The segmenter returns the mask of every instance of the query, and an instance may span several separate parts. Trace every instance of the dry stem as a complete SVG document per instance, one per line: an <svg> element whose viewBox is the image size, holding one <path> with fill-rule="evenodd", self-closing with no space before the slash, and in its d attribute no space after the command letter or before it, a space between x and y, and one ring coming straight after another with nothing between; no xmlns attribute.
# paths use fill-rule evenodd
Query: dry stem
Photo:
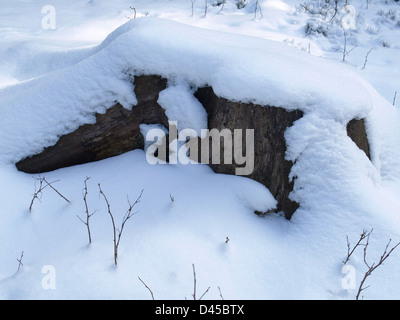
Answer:
<svg viewBox="0 0 400 320"><path fill-rule="evenodd" d="M152 297L152 300L155 300L154 295L152 291L144 281L139 277L138 278L142 283L149 291Z"/></svg>
<svg viewBox="0 0 400 320"><path fill-rule="evenodd" d="M90 226L90 219L94 214L97 210L92 213L89 213L89 211L87 201L88 190L87 186L87 182L90 178L91 177L86 177L86 179L84 181L84 187L83 198L85 206L86 217L86 221L82 220L77 214L77 216L82 223L86 225L88 233L89 243L90 245L92 242Z"/></svg>
<svg viewBox="0 0 400 320"><path fill-rule="evenodd" d="M132 212L133 209L136 204L139 203L142 196L144 190L142 190L139 196L136 201L132 204L128 201L129 207L122 221L121 228L119 231L116 227L114 217L112 213L110 204L104 192L102 191L100 183L98 185L100 194L102 195L106 203L108 212L110 216L112 223L113 228L114 256L114 262L117 267L118 251L118 249L123 230L126 223L136 212ZM117 233L118 231L118 235L117 237Z"/></svg>
<svg viewBox="0 0 400 320"><path fill-rule="evenodd" d="M369 244L369 237L372 231L368 234L366 243L364 246L364 262L368 269L363 278L361 282L356 296L356 300L359 300L359 297L362 291L366 290L370 286L364 287L364 284L366 280L372 273L376 269L383 264L383 263L390 255L400 244L400 242L398 243L388 251L387 251L391 242L391 238L388 242L383 253L380 258L379 262L378 263L374 263L370 266L366 259L367 252L367 248Z"/></svg>

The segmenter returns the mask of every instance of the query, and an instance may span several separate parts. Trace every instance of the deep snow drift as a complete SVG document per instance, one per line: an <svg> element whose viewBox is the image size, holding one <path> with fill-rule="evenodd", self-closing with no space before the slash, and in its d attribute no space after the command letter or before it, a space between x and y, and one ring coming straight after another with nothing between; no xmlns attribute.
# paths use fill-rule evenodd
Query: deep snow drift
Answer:
<svg viewBox="0 0 400 320"><path fill-rule="evenodd" d="M339 66L276 42L245 36L205 30L165 20L145 18L130 21L115 31L99 46L96 53L73 66L52 73L14 87L4 89L0 94L3 105L1 112L1 126L4 134L0 136L0 143L3 147L1 161L16 161L55 143L60 135L71 132L83 124L93 121L95 112L101 112L118 101L128 109L136 103L131 82L134 74L158 74L170 80L170 84L185 82L194 87L211 85L217 95L234 100L301 110L307 113L317 114L322 118L330 118L345 123L356 117L362 118L375 106L380 103L373 88L360 77ZM185 117L195 119L199 116L195 113ZM31 130L30 123L35 123L35 132ZM18 118L17 125L12 119ZM172 117L171 121L180 120Z"/></svg>
<svg viewBox="0 0 400 320"><path fill-rule="evenodd" d="M293 1L263 1L264 17L254 21L250 9L236 17L238 11L227 5L223 14L210 10L207 18L190 17L190 6L179 0L166 14L166 5L158 7L162 13L128 21L97 45L79 44L64 30L58 31L71 41L68 50L61 50L58 42L45 35L41 41L17 34L15 44L8 38L2 41L10 49L0 51L0 58L9 61L10 70L2 70L3 87L0 91L0 196L3 200L0 230L0 299L63 298L101 298L145 299L150 298L138 275L151 287L157 299L181 299L192 297L192 263L196 266L199 291L212 287L204 298L220 299L219 288L226 299L323 299L354 299L357 289L343 286L342 260L347 253L346 236L353 245L363 230L374 228L368 249L368 260L377 261L389 240L400 241L399 221L400 201L400 112L371 85L347 65L315 56L288 44L283 37L282 19L294 8ZM200 165L149 165L143 152L139 150L111 159L42 174L59 190L72 201L70 205L48 188L43 191L41 201L36 201L30 213L28 209L36 183L31 176L17 172L12 163L55 143L59 136L94 120L94 112L103 112L117 100L127 108L133 107L136 101L131 80L134 74L161 74L169 80L169 87L161 93L159 102L166 109L170 120L177 120L198 130L205 126L204 112L191 94L196 86L211 84L217 94L230 99L304 110L305 116L286 131L287 158L295 162L291 175L296 178L292 198L302 205L289 222L279 215L258 218L253 210L265 211L275 206L275 201L265 187L246 178L214 174L208 167ZM364 298L399 298L400 274L398 269L400 254L395 251L384 266L372 275ZM137 212L128 223L121 240L118 268L113 266L112 229L106 205L98 192L98 182L107 195L118 224L128 208L127 195L132 201L145 189ZM366 117L372 155L372 163L346 135L346 122L357 117ZM90 176L88 203L91 211L96 211L91 220L93 243L88 245L85 227L76 216L84 217L85 209L82 197L83 181ZM362 252L359 248L351 260L358 286L366 270ZM24 71L10 60L12 52L29 61L37 61L37 66ZM91 1L82 10L96 9L101 17L109 8L101 7L102 1ZM47 270L54 271L54 288L46 288ZM267 9L274 7L280 18L268 21ZM26 42L30 58L21 51L21 39ZM19 256L24 251L23 265L17 273ZM249 23L259 23L251 37ZM149 7L157 8L157 1L150 1ZM239 33L233 21L244 27ZM328 44L322 39L320 53ZM313 38L313 50L319 41ZM92 19L94 27L101 23Z"/></svg>

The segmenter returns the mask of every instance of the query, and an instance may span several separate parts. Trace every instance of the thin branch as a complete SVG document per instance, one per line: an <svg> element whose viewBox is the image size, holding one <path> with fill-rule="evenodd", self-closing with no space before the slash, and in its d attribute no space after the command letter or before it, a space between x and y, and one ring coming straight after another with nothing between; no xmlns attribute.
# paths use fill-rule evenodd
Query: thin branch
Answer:
<svg viewBox="0 0 400 320"><path fill-rule="evenodd" d="M100 183L98 183L98 184L100 195L102 195L105 201L107 206L107 210L112 222L113 230L113 234L114 240L113 238L114 246L114 262L117 267L118 253L118 249L120 242L123 230L127 221L135 214L138 212L132 212L135 205L140 202L140 200L142 196L144 190L142 190L139 196L136 201L132 204L129 201L129 197L128 200L129 207L122 221L121 228L118 230L116 227L114 217L112 213L110 204L104 192L102 191ZM117 230L118 232L118 237L117 234Z"/></svg>
<svg viewBox="0 0 400 320"><path fill-rule="evenodd" d="M333 21L337 14L338 10L338 0L335 0L335 6L334 13L330 21L331 22Z"/></svg>
<svg viewBox="0 0 400 320"><path fill-rule="evenodd" d="M303 7L305 11L309 12L310 14L314 14L314 12L309 9L309 4L304 4L300 3L300 7L301 5Z"/></svg>
<svg viewBox="0 0 400 320"><path fill-rule="evenodd" d="M193 18L194 14L194 6L196 2L196 0L191 0L191 7L192 13L191 15Z"/></svg>
<svg viewBox="0 0 400 320"><path fill-rule="evenodd" d="M204 293L203 293L199 299L199 300L203 300L201 299L205 296L206 292L207 294L210 288L209 286Z"/></svg>
<svg viewBox="0 0 400 320"><path fill-rule="evenodd" d="M218 286L219 293L222 300L225 300L222 294L220 287Z"/></svg>
<svg viewBox="0 0 400 320"><path fill-rule="evenodd" d="M45 183L54 191L67 202L70 203L71 203L67 198L62 195L59 191L52 186L52 183L56 182L59 180L49 183L44 177L42 178Z"/></svg>
<svg viewBox="0 0 400 320"><path fill-rule="evenodd" d="M347 46L347 35L345 30L343 27L344 37L344 42L343 57L343 62L345 62Z"/></svg>
<svg viewBox="0 0 400 320"><path fill-rule="evenodd" d="M130 9L133 10L134 14L133 18L128 16L127 18L130 20L132 20L136 19L137 12L135 7L130 6Z"/></svg>
<svg viewBox="0 0 400 320"><path fill-rule="evenodd" d="M226 3L226 0L223 0L221 3L221 7L220 12L222 12Z"/></svg>
<svg viewBox="0 0 400 320"><path fill-rule="evenodd" d="M373 49L374 48L371 48L366 55L363 67L362 69L365 69L366 67L366 65L368 61L368 57L371 52Z"/></svg>
<svg viewBox="0 0 400 320"><path fill-rule="evenodd" d="M86 225L88 233L89 243L90 245L92 242L90 226L90 218L98 211L96 210L90 214L87 202L87 197L88 193L87 182L90 178L91 177L86 177L86 178L84 181L84 187L83 198L85 206L86 217L86 221L85 221L78 216L80 215L77 215L77 216L82 223Z"/></svg>
<svg viewBox="0 0 400 320"><path fill-rule="evenodd" d="M351 249L350 244L348 237L349 236L346 236L347 240L347 248L348 248L347 252L347 256L345 260L341 262L343 262L345 264L349 261L351 256L357 247L362 245L363 246L367 245L365 244L360 243L365 239L368 238L371 233L372 233L373 229L371 229L371 230L368 234L366 230L363 230L362 234L361 234L359 239L355 246Z"/></svg>
<svg viewBox="0 0 400 320"><path fill-rule="evenodd" d="M138 212L132 212L133 209L137 203L139 203L142 196L144 190L142 189L140 194L136 201L132 204L130 204L129 198L127 199L129 206L129 207L124 217L121 225L121 229L119 231L118 235L117 248L119 245L120 241L123 230L126 223L133 215L137 213Z"/></svg>
<svg viewBox="0 0 400 320"><path fill-rule="evenodd" d="M196 275L195 268L194 264L192 264L193 272L194 284L194 288L192 296L193 296L193 300L196 300Z"/></svg>
<svg viewBox="0 0 400 320"><path fill-rule="evenodd" d="M35 183L35 191L29 207L29 210L31 213L33 205L36 199L41 200L42 193L45 188L49 187L54 191L62 198L69 203L71 202L65 197L55 188L54 188L52 184L59 181L59 180L54 181L52 182L48 182L43 176L43 178L39 176L38 178L34 177L32 177L36 180ZM39 182L39 187L37 190L37 182Z"/></svg>
<svg viewBox="0 0 400 320"><path fill-rule="evenodd" d="M196 276L195 266L196 265L192 264L193 272L194 285L193 294L192 293L193 300L197 300L196 295L197 287L196 289L197 285L197 281ZM209 286L204 293L200 296L199 300L201 300L208 292L210 288Z"/></svg>
<svg viewBox="0 0 400 320"><path fill-rule="evenodd" d="M263 15L261 7L259 4L259 0L257 0L255 5L254 18L255 20L257 16L257 9L259 9L260 16L263 17Z"/></svg>
<svg viewBox="0 0 400 320"><path fill-rule="evenodd" d="M116 266L117 264L118 250L116 237L116 228L114 219L109 202L106 196L102 190L101 187L100 183L98 183L99 191L100 195L102 195L106 203L107 207L108 213L111 219L113 228L113 234L114 240L113 238L114 246L114 262Z"/></svg>
<svg viewBox="0 0 400 320"><path fill-rule="evenodd" d="M16 259L19 263L17 271L17 273L20 269L22 265L23 267L22 258L23 260L24 251L22 251L20 258L21 259Z"/></svg>
<svg viewBox="0 0 400 320"><path fill-rule="evenodd" d="M396 102L397 92L397 90L394 95L393 102L393 106L394 106Z"/></svg>
<svg viewBox="0 0 400 320"><path fill-rule="evenodd" d="M398 243L388 251L389 246L391 242L391 239L389 240L379 261L370 265L367 261L367 248L369 244L369 240L370 232L367 237L367 241L364 247L364 262L368 269L364 275L364 276L361 282L356 296L356 300L359 300L359 297L362 291L363 291L370 287L371 286L364 287L364 284L367 279L372 273L374 271L380 266L384 263L384 262L390 255L400 244L400 242Z"/></svg>
<svg viewBox="0 0 400 320"><path fill-rule="evenodd" d="M358 45L353 46L353 48L348 51L347 50L347 36L346 31L343 27L342 30L343 28L344 37L344 41L343 56L342 61L345 62L346 56L348 56L354 49L358 47Z"/></svg>
<svg viewBox="0 0 400 320"><path fill-rule="evenodd" d="M139 277L138 278L142 283L149 291L152 297L152 300L155 300L154 295L152 291L144 281Z"/></svg>
<svg viewBox="0 0 400 320"><path fill-rule="evenodd" d="M33 205L35 200L38 199L40 201L43 189L47 187L47 185L43 187L43 182L42 178L35 178L34 176L35 182L35 191L29 207L29 210L31 213ZM36 184L38 180L40 184L39 186L39 189L36 189Z"/></svg>

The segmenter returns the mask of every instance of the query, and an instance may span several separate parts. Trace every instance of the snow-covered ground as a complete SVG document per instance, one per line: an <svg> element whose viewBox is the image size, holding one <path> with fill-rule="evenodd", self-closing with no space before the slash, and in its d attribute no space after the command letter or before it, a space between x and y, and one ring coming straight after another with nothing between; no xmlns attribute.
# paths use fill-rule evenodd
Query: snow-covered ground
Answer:
<svg viewBox="0 0 400 320"><path fill-rule="evenodd" d="M196 268L198 293L210 288L204 299L220 299L220 291L225 299L354 299L366 270L362 246L357 249L344 270L342 261L347 253L347 237L354 246L363 230L372 230L367 251L367 262L378 262L390 238L390 248L400 241L400 10L399 1L370 0L367 10L365 1L349 1L356 13L339 11L332 20L333 12L310 14L320 1L274 0L259 1L260 8L255 12L256 1L251 1L240 11L232 0L222 7L209 4L206 17L203 1L180 0L168 1L113 1L97 0L51 1L3 0L0 10L0 174L0 299L147 299L152 298L138 276L153 290L156 299L190 299L193 292L193 263ZM59 136L93 120L93 113L103 111L118 99L127 109L137 102L127 77L140 73L158 73L169 79L169 86L160 96L159 103L181 121L198 129L204 125L204 112L192 98L188 81L193 87L211 83L218 94L236 100L256 102L303 110L306 115L286 131L287 158L295 162L291 175L296 178L292 198L302 205L289 222L280 214L260 218L253 211L274 208L275 201L265 187L244 177L220 175L203 165L149 165L144 151L136 150L115 158L41 174L72 202L66 202L48 187L44 190L40 201L35 201L32 211L28 209L38 183L32 176L17 171L13 163L56 142ZM395 251L368 279L362 295L365 299L400 299L400 251ZM98 182L108 198L117 223L121 221L128 207L127 197L133 202L143 189L143 196L135 208L138 212L126 223L119 247L118 267L114 266L112 225L104 199L99 196ZM345 124L354 117L366 117L372 157L372 163L346 135ZM82 193L87 176L89 211L97 211L91 218L92 244L88 245L86 227L77 217L86 218ZM344 32L339 20L354 17L355 28L346 31L348 55L343 63ZM22 265L17 261L23 252Z"/></svg>

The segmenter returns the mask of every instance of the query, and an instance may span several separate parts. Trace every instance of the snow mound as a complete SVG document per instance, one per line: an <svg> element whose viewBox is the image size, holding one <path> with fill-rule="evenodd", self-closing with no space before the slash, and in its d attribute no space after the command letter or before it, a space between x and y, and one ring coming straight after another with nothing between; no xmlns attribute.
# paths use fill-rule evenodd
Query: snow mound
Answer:
<svg viewBox="0 0 400 320"><path fill-rule="evenodd" d="M61 69L24 83L0 90L0 143L2 150L0 162L15 162L30 154L40 152L43 148L54 144L61 135L68 133L87 123L93 123L95 112L103 112L117 101L127 108L131 108L136 102L132 82L133 75L148 74L159 74L175 82L182 81L193 87L211 85L217 95L236 101L252 102L264 105L280 106L289 109L297 109L341 122L346 122L353 118L366 116L373 106L371 102L376 91L360 77L337 65L273 41L222 32L211 31L157 18L143 18L129 21L108 36L102 44L92 50L93 54L72 66ZM188 110L187 119L197 117L198 111L191 115ZM188 98L184 93L181 97L185 103ZM169 88L174 92L185 88Z"/></svg>
<svg viewBox="0 0 400 320"><path fill-rule="evenodd" d="M257 38L207 30L161 19L145 18L128 22L109 35L102 44L84 51L71 50L43 55L30 44L26 54L21 44L6 43L0 50L0 58L25 58L14 73L6 74L7 83L20 81L19 71L27 78L41 76L0 90L0 193L2 200L0 232L0 299L149 299L149 293L137 277L141 277L153 290L157 299L182 299L191 296L193 289L192 263L196 265L199 292L211 287L205 298L220 299L220 287L226 299L354 299L357 290L343 284L347 277L341 261L346 255L346 236L354 246L362 230L374 229L368 250L368 261L378 261L390 237L395 244L400 238L400 147L400 111L376 93L374 89L342 64L331 63L282 44ZM247 178L216 174L206 165L149 165L143 151L136 150L114 158L46 173L46 178L72 201L68 205L48 188L31 212L27 213L34 186L32 177L16 170L12 163L55 142L59 136L94 120L94 112L103 112L118 100L127 108L135 107L132 76L156 73L169 79L168 88L161 93L159 102L166 110L171 120L199 129L205 124L204 111L192 95L192 89L207 84L213 86L216 93L226 98L303 110L306 114L286 131L287 159L295 162L291 177L296 178L292 197L302 205L289 222L277 214L261 218L254 215L254 210L266 211L277 203L265 187ZM293 0L260 1L265 17L261 22L238 16L231 0L217 17L194 18L202 12L203 3L198 1L194 16L180 19L212 28L237 31L244 26L248 33L265 35L264 25L278 25L285 20L276 10L287 10L287 3L298 3ZM400 256L397 250L368 283L366 298L399 298L400 276L397 268ZM144 189L143 197L137 208L138 212L125 229L121 244L118 268L114 268L111 226L106 207L98 193L98 182L107 194L117 221L121 221L127 208L127 195L132 200ZM346 121L355 117L365 117L371 146L372 163L346 135ZM160 7L157 12L165 13L170 5L175 7L163 16L184 17L190 9L186 0L164 1L136 1L135 5ZM90 176L88 202L91 210L96 211L92 221L93 244L88 245L85 227L75 215L83 216L85 211L82 195L83 181ZM109 14L108 6L132 5L125 0L111 2L89 1L87 17L93 17L100 9L106 18ZM363 251L360 247L350 259L358 285L365 272ZM47 289L48 266L55 270L56 289ZM66 5L74 18L78 12L83 2L71 1ZM93 24L86 17L82 20L97 31L103 27L104 18ZM267 28L267 34L281 40L284 35ZM23 265L18 272L16 259L21 255L24 251ZM163 126L141 125L143 132ZM9 22L14 16L8 13L1 16ZM56 1L58 10L64 1ZM245 11L253 17L250 6ZM235 11L229 15L229 4Z"/></svg>

